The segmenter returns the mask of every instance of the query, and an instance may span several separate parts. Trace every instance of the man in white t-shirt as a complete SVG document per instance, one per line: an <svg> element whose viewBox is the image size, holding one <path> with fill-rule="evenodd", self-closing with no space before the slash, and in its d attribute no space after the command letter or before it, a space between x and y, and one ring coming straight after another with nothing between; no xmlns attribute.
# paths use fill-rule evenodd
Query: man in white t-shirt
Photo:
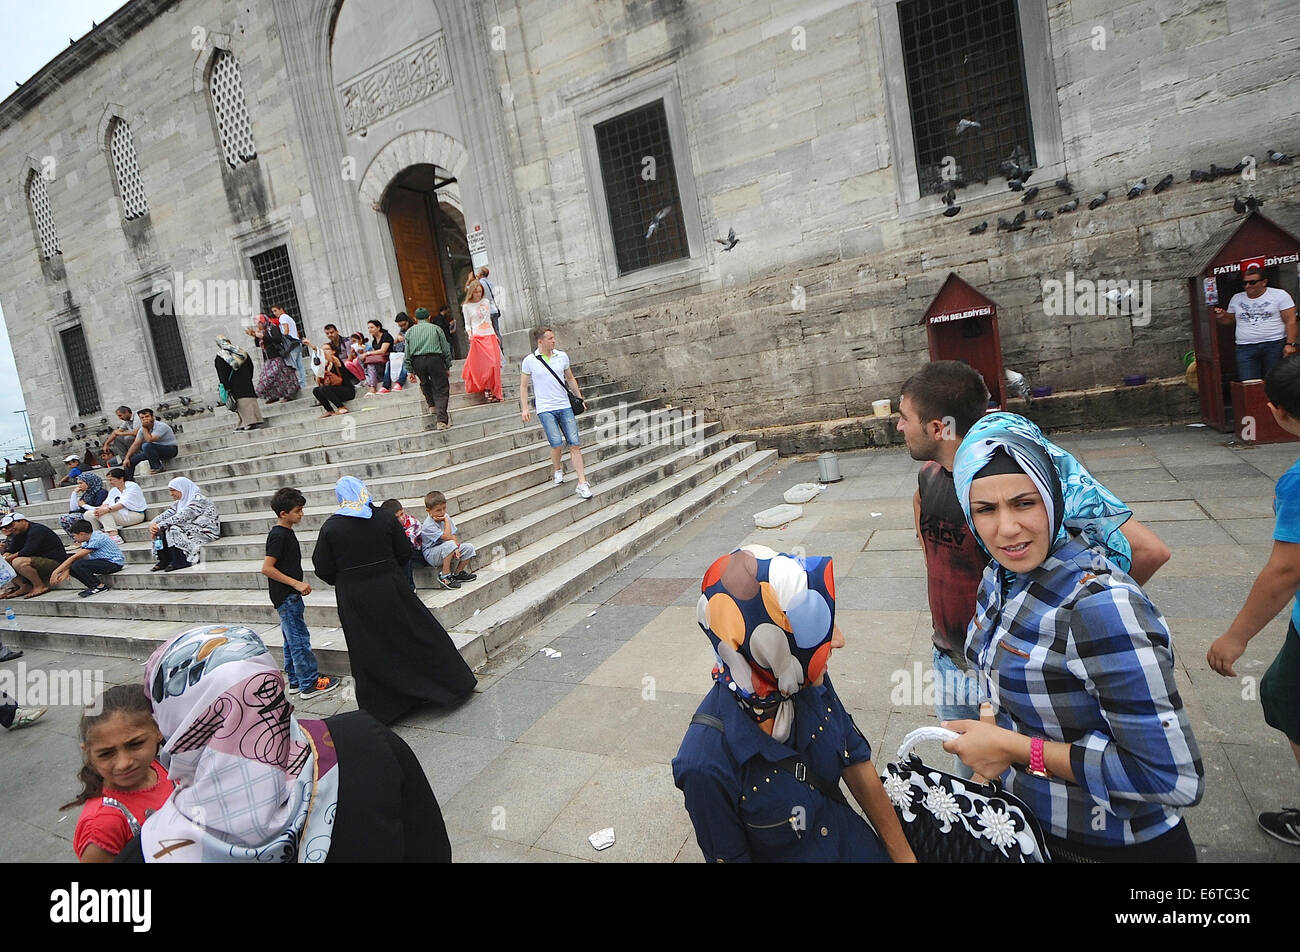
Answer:
<svg viewBox="0 0 1300 952"><path fill-rule="evenodd" d="M286 355L297 371L300 389L306 387L305 371L302 359L300 337L296 322L293 317L286 312L284 308L278 305L273 305L271 309L274 316L278 320L281 332L293 342L290 348L290 353Z"/></svg>
<svg viewBox="0 0 1300 952"><path fill-rule="evenodd" d="M1235 322L1236 360L1239 380L1263 379L1273 367L1285 357L1297 354L1297 317L1295 303L1285 290L1268 287L1260 258L1242 263L1242 277L1245 290L1233 295L1226 310L1215 307L1214 314L1224 326Z"/></svg>
<svg viewBox="0 0 1300 952"><path fill-rule="evenodd" d="M537 414L551 448L555 485L562 484L564 476L562 462L563 447L567 443L578 481L575 493L586 500L593 496L586 479L577 422L570 401L568 387L581 400L582 396L567 355L556 349L556 335L551 327L542 327L535 332L537 350L524 359L521 369L521 416L525 424L530 418L528 387L531 379L535 393Z"/></svg>

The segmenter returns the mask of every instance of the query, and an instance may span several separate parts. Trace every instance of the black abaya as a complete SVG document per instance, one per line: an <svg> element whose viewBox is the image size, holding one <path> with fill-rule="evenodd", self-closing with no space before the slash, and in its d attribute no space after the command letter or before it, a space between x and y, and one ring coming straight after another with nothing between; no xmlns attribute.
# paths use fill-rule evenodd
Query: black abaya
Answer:
<svg viewBox="0 0 1300 952"><path fill-rule="evenodd" d="M333 514L322 527L312 555L315 575L335 587L338 611L349 653L359 707L388 725L405 713L426 703L452 707L470 695L477 681L445 630L411 588L404 567L414 553L399 521L388 511L376 508L368 519Z"/></svg>
<svg viewBox="0 0 1300 952"><path fill-rule="evenodd" d="M224 386L230 395L238 399L257 398L253 383L253 364L251 359L245 360L237 370L232 370L229 363L222 356L218 355L215 360L215 368L220 383Z"/></svg>

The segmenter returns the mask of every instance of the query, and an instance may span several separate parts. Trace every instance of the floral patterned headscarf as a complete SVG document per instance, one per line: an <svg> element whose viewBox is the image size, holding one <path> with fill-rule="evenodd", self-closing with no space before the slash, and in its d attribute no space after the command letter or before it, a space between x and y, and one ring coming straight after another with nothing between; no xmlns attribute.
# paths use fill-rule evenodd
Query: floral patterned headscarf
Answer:
<svg viewBox="0 0 1300 952"><path fill-rule="evenodd" d="M104 487L101 477L92 472L83 472L79 477L80 481L86 484L87 489L81 493L81 501L94 506L101 505L107 497L107 491Z"/></svg>
<svg viewBox="0 0 1300 952"><path fill-rule="evenodd" d="M334 514L344 516L366 519L371 518L372 512L370 504L371 496L365 484L359 478L346 476L339 479L335 487L336 499L340 505Z"/></svg>
<svg viewBox="0 0 1300 952"><path fill-rule="evenodd" d="M749 545L717 559L704 575L697 610L697 621L712 643L717 660L713 678L733 692L740 706L775 740L787 741L794 713L790 697L822 676L831 652L835 593L832 560L828 557L799 557L781 554L760 545Z"/></svg>

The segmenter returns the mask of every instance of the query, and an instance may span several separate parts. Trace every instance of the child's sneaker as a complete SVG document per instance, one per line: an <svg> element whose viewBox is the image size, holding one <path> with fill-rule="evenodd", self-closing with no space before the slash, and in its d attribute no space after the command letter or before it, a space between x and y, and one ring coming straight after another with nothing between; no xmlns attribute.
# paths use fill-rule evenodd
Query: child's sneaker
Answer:
<svg viewBox="0 0 1300 952"><path fill-rule="evenodd" d="M298 695L301 691L293 679L286 674L285 676L286 680L286 693L290 695Z"/></svg>
<svg viewBox="0 0 1300 952"><path fill-rule="evenodd" d="M461 570L454 574L453 578L460 582L471 582L477 580L477 574L465 570Z"/></svg>
<svg viewBox="0 0 1300 952"><path fill-rule="evenodd" d="M342 678L322 675L317 678L314 685L301 690L301 697L304 699L312 698L329 692L340 686L342 682Z"/></svg>
<svg viewBox="0 0 1300 952"><path fill-rule="evenodd" d="M455 576L439 573L438 576L438 582L441 587L448 590L459 588L461 583Z"/></svg>
<svg viewBox="0 0 1300 952"><path fill-rule="evenodd" d="M593 495L589 487L588 483L584 482L578 484L575 489L575 493L583 499L590 499Z"/></svg>
<svg viewBox="0 0 1300 952"><path fill-rule="evenodd" d="M45 707L36 708L32 707L20 707L15 712L14 717L8 729L17 730L32 726L38 720L49 710Z"/></svg>
<svg viewBox="0 0 1300 952"><path fill-rule="evenodd" d="M564 474L562 470L556 470L553 477L553 481L555 485L559 485L563 483L564 479Z"/></svg>
<svg viewBox="0 0 1300 952"><path fill-rule="evenodd" d="M1284 843L1295 846L1300 846L1300 809L1289 808L1278 812L1266 812L1258 814L1258 823L1265 832Z"/></svg>

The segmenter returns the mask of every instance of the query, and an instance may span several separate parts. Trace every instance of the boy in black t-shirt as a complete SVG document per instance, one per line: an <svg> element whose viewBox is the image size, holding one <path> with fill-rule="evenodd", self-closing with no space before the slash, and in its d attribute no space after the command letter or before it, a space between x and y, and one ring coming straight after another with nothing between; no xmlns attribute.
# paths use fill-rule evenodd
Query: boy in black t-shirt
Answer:
<svg viewBox="0 0 1300 952"><path fill-rule="evenodd" d="M266 540L266 553L261 572L268 577L270 597L280 617L284 644L283 651L288 692L307 698L323 694L339 686L342 679L319 674L316 659L310 645L310 634L305 624L303 596L310 594L312 586L304 581L300 547L294 529L304 516L305 497L293 487L283 487L274 493L270 506L279 519L271 529Z"/></svg>

